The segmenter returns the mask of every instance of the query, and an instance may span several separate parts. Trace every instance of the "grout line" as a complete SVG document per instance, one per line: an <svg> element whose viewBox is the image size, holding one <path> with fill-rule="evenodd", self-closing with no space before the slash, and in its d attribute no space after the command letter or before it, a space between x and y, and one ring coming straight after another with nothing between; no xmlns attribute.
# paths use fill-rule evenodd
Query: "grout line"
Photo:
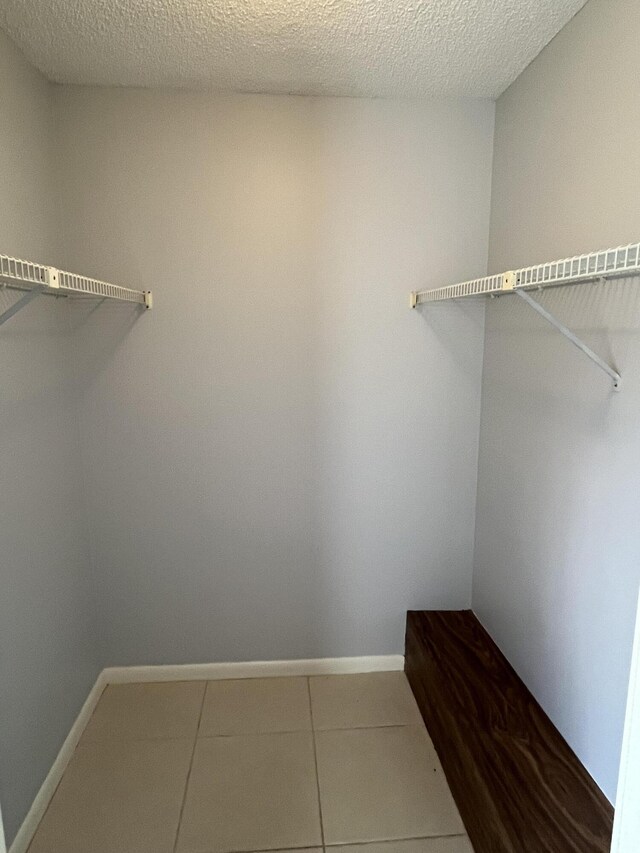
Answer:
<svg viewBox="0 0 640 853"><path fill-rule="evenodd" d="M266 730L247 732L229 733L198 735L198 740L204 740L228 738L245 738L273 736L292 734L309 734L313 730L310 728L302 729L282 730L274 731Z"/></svg>
<svg viewBox="0 0 640 853"><path fill-rule="evenodd" d="M112 743L143 742L178 741L191 739L194 735L190 734L183 734L181 735L173 735L165 736L161 735L155 736L134 736L120 735L91 739L83 743L81 747L114 744Z"/></svg>
<svg viewBox="0 0 640 853"><path fill-rule="evenodd" d="M193 748L190 762L185 784L184 792L177 826L175 839L173 847L173 853L176 853L183 815L186 803L187 795L194 759L196 749L198 741L198 734L202 718L207 690L207 686L205 683L204 687L201 705L193 744Z"/></svg>
<svg viewBox="0 0 640 853"><path fill-rule="evenodd" d="M295 851L316 850L322 847L329 849L336 847L365 847L373 845L388 844L395 844L407 841L415 841L464 838L469 837L464 833L457 833L453 834L445 834L385 839L381 839L358 842L359 841L340 842L336 842L329 844L307 844L303 846L280 848L286 853L290 851ZM228 851L228 853L263 853L264 848L261 848L248 850L241 848ZM205 851L201 853L217 853L212 849Z"/></svg>
<svg viewBox="0 0 640 853"><path fill-rule="evenodd" d="M325 844L325 840L323 819L320 787L318 770L318 766L316 742L316 733L314 727L313 710L311 696L310 677L307 677L307 688L309 703L309 707L311 719L313 752L318 802L318 807L320 823L321 839L321 846L324 850Z"/></svg>
<svg viewBox="0 0 640 853"><path fill-rule="evenodd" d="M380 729L393 729L416 728L422 730L426 728L422 721L411 723L380 724L369 726L351 726L324 728L314 728L312 720L312 729L270 730L266 729L257 731L229 733L205 734L197 734L198 740L221 738L258 737L263 736L306 733L312 731L319 733L350 731L370 731ZM156 738L161 740L174 739L184 739L182 738ZM132 737L127 740L135 740ZM136 739L147 739L145 738L134 738Z"/></svg>
<svg viewBox="0 0 640 853"><path fill-rule="evenodd" d="M426 728L422 722L411 723L383 724L372 726L351 726L317 729L298 729L271 731L265 730L246 732L209 734L201 734L196 730L196 739L201 740L220 738L258 737L272 735L309 733L313 731L319 733L339 731L368 731L378 729L405 728ZM187 733L182 735L132 736L113 736L98 738L82 739L82 743L78 743L76 748L125 742L155 742L188 740L193 736Z"/></svg>
<svg viewBox="0 0 640 853"><path fill-rule="evenodd" d="M366 841L335 842L325 844L326 849L330 849L333 847L366 847L371 845L392 844L396 844L404 842L417 841L427 841L443 839L448 839L467 838L466 833L455 833L453 834L441 834L435 835L407 837L388 839L381 839Z"/></svg>
<svg viewBox="0 0 640 853"><path fill-rule="evenodd" d="M322 850L322 844L306 844L308 845L294 847L276 848L283 853L289 853L289 851L295 851L295 853L301 853L301 851L314 850ZM241 849L226 851L226 853L265 853L264 848L256 849L249 850ZM214 849L210 849L205 851L198 851L198 853L220 853Z"/></svg>
<svg viewBox="0 0 640 853"><path fill-rule="evenodd" d="M424 721L420 720L415 722L381 724L367 725L331 726L333 727L319 728L313 730L319 732L341 731L364 730L399 728L418 728L422 729L426 728Z"/></svg>

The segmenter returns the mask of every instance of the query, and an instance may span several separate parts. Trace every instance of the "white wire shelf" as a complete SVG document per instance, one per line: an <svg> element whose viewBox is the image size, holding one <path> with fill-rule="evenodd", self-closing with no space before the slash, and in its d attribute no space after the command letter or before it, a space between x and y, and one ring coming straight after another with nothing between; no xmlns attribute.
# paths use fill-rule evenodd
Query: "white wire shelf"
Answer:
<svg viewBox="0 0 640 853"><path fill-rule="evenodd" d="M427 303L474 296L483 296L501 293L510 288L505 281L506 274L498 274L429 290L414 292L410 294L410 304L413 309L418 305Z"/></svg>
<svg viewBox="0 0 640 853"><path fill-rule="evenodd" d="M612 379L615 391L620 388L621 377L617 370L606 362L546 309L534 300L527 291L623 277L640 274L640 242L549 262L433 289L410 293L410 306L414 308L423 304L477 296L497 296L515 293L589 358Z"/></svg>
<svg viewBox="0 0 640 853"><path fill-rule="evenodd" d="M601 279L605 279L640 273L640 242L628 245L536 265L434 289L413 292L410 296L411 307L427 303L465 297L501 295L521 289L539 289L547 287L564 286Z"/></svg>
<svg viewBox="0 0 640 853"><path fill-rule="evenodd" d="M152 291L142 291L131 289L118 285L60 270L54 267L31 262L0 254L0 286L25 292L25 296L9 309L0 315L0 325L12 316L32 299L41 294L77 298L106 299L139 304L147 308L152 308Z"/></svg>

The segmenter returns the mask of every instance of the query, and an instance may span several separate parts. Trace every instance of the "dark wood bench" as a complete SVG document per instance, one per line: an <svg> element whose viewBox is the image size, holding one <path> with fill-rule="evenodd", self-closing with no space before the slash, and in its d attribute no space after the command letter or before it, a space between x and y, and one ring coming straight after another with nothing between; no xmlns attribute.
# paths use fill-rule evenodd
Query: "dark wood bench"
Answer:
<svg viewBox="0 0 640 853"><path fill-rule="evenodd" d="M609 853L614 809L471 611L416 611L408 613L405 670L476 853Z"/></svg>

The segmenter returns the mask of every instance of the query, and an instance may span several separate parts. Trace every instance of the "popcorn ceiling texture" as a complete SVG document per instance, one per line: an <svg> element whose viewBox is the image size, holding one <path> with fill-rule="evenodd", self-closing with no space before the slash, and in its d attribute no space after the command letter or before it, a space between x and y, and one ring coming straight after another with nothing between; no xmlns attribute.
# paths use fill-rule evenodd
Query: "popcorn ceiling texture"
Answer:
<svg viewBox="0 0 640 853"><path fill-rule="evenodd" d="M156 87L162 86L258 92L366 96L456 96L497 97L584 4L585 0L43 0L0 0L0 24L31 60L51 80L64 83Z"/></svg>

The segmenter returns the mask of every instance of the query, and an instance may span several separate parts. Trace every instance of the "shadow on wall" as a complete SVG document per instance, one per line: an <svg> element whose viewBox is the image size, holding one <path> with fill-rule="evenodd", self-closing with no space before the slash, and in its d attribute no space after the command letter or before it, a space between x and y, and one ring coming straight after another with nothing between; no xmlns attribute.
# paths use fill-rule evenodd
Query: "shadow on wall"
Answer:
<svg viewBox="0 0 640 853"><path fill-rule="evenodd" d="M66 307L68 332L72 337L70 344L72 350L75 369L75 380L80 394L87 387L110 362L138 323L143 321L148 310L143 306L106 300L89 300L79 299L70 301ZM83 348L81 356L77 338L90 335L91 345Z"/></svg>

